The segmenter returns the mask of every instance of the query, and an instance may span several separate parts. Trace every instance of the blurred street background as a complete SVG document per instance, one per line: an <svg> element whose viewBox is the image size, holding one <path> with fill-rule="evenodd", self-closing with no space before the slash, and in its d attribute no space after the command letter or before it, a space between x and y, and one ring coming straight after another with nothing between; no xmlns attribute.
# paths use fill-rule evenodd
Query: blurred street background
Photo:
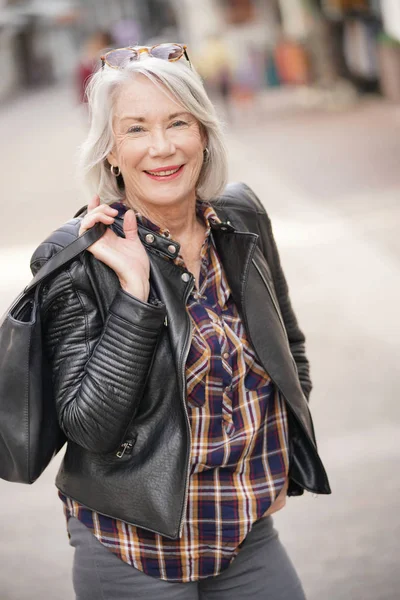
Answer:
<svg viewBox="0 0 400 600"><path fill-rule="evenodd" d="M82 0L0 1L0 141L2 174L0 185L0 315L30 278L29 259L37 245L88 201L75 176L76 152L88 126L83 86L105 48L163 41L186 42L191 60L202 76L224 122L230 157L230 179L245 181L258 194L271 216L294 306L306 334L314 384L311 403L321 453L331 480L333 496L289 498L285 509L276 515L275 524L299 572L309 600L398 600L400 596L400 557L399 404L400 208L400 0ZM0 482L0 600L73 600L71 568L73 552L69 546L61 506L53 483L60 456L32 487Z"/></svg>

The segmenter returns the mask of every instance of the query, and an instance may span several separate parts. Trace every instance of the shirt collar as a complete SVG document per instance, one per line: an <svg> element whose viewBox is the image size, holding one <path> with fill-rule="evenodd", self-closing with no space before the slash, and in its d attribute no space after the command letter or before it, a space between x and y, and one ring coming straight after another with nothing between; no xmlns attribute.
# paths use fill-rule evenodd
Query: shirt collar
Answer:
<svg viewBox="0 0 400 600"><path fill-rule="evenodd" d="M197 200L196 205L196 213L203 221L206 227L206 237L208 237L212 225L220 224L221 221L210 203L201 200ZM166 229L161 227L143 215L139 212L135 210L138 223L147 229L152 231L169 239L171 238L170 232ZM125 213L128 209L126 205L121 202L117 202L110 205L114 208L118 210L118 217L122 218Z"/></svg>

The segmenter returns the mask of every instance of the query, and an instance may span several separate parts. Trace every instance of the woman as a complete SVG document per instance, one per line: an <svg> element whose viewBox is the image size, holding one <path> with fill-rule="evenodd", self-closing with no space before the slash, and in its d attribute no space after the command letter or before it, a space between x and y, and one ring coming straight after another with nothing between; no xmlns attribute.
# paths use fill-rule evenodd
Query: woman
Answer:
<svg viewBox="0 0 400 600"><path fill-rule="evenodd" d="M186 599L236 598L301 599L305 593L273 527L271 514L284 506L286 494L330 493L328 479L317 452L307 400L311 387L303 337L293 312L268 217L258 199L244 184L229 185L222 196L226 175L226 157L216 114L182 46L167 44L155 47L112 51L103 58L103 68L92 77L88 90L91 125L82 153L82 165L90 185L98 192L81 215L55 232L35 253L31 264L34 273L54 252L99 222L109 226L104 236L45 288L42 301L46 345L52 370L58 417L69 443L56 482L65 509L71 545L75 548L73 578L77 599L179 598Z"/></svg>

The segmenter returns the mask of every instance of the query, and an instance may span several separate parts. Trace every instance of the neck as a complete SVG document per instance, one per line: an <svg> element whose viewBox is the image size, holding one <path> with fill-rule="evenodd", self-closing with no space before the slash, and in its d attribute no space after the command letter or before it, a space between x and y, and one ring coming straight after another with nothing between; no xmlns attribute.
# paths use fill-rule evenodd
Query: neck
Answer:
<svg viewBox="0 0 400 600"><path fill-rule="evenodd" d="M166 229L170 232L171 238L181 243L189 239L198 229L199 225L196 213L196 197L194 193L190 198L175 204L167 206L162 206L143 201L144 202L127 203L132 206L140 213L162 229Z"/></svg>

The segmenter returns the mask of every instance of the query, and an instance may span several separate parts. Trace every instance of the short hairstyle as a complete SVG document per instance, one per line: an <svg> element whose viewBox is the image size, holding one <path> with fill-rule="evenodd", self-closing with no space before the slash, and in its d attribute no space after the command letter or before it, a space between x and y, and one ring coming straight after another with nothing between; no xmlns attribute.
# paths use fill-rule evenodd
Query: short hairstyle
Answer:
<svg viewBox="0 0 400 600"><path fill-rule="evenodd" d="M195 70L190 68L184 59L172 62L152 57L147 57L138 61L132 62L122 69L114 69L106 66L92 75L86 90L88 100L90 123L88 134L80 148L79 161L79 172L90 195L98 194L103 202L110 203L121 200L125 197L122 176L116 177L111 172L107 157L114 145L112 124L113 120L113 106L119 87L133 80L136 74L142 74L169 94L197 119L206 136L208 152L203 164L196 187L197 198L207 201L217 197L225 187L227 176L227 155L220 122L214 107L205 90L200 77Z"/></svg>

